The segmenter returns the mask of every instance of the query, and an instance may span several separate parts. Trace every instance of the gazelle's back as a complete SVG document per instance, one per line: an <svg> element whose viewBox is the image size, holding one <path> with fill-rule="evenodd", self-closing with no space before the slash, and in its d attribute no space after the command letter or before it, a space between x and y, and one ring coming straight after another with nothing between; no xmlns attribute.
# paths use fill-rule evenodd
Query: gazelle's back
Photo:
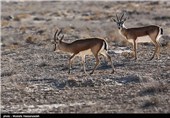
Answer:
<svg viewBox="0 0 170 118"><path fill-rule="evenodd" d="M133 28L129 28L127 32L130 34L134 34L134 33L138 36L145 36L146 34L149 35L150 33L154 33L155 31L156 34L155 35L157 36L157 32L159 31L159 27L158 26L150 25L152 26L139 27Z"/></svg>
<svg viewBox="0 0 170 118"><path fill-rule="evenodd" d="M71 46L73 50L76 51L77 51L77 53L81 51L82 51L97 47L100 48L101 48L103 44L105 41L103 39L97 38L89 38L87 39L83 39L77 40L69 44L70 48Z"/></svg>

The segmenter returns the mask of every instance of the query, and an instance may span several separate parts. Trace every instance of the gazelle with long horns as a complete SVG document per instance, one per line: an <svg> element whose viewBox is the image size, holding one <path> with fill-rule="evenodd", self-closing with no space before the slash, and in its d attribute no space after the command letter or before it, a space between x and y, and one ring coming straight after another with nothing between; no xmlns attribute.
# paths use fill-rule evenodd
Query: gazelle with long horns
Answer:
<svg viewBox="0 0 170 118"><path fill-rule="evenodd" d="M119 19L116 13L116 19L112 18L113 21L116 22L118 28L121 35L123 35L123 37L127 39L128 42L132 43L133 47L134 57L135 55L135 61L137 58L137 43L146 43L146 42L150 43L150 42L154 44L155 46L155 50L151 58L150 59L151 61L154 57L156 53L157 54L157 58L159 59L160 51L160 44L159 40L160 38L163 34L163 29L160 27L155 25L151 25L142 27L130 28L126 28L124 24L124 23L126 20L126 18L123 19L124 13Z"/></svg>
<svg viewBox="0 0 170 118"><path fill-rule="evenodd" d="M93 74L94 70L96 69L99 64L99 60L98 55L101 54L109 60L111 64L112 68L112 73L114 73L114 66L113 66L111 58L108 53L108 46L107 42L103 39L97 38L89 38L78 40L75 41L71 43L67 43L62 41L64 37L64 35L62 35L60 39L59 36L62 31L63 30L57 30L54 35L54 40L55 46L54 51L58 48L60 50L64 52L67 52L72 54L70 58L69 59L69 74L71 68L72 62L75 56L80 56L82 58L83 64L83 68L85 73L86 73L85 64L85 56L88 55L94 55L96 60L96 63L91 73L89 74Z"/></svg>

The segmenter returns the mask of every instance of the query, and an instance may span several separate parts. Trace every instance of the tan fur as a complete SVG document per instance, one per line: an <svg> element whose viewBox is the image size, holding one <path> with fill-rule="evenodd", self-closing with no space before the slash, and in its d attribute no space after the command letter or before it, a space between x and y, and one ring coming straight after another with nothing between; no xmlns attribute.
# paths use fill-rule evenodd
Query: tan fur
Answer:
<svg viewBox="0 0 170 118"><path fill-rule="evenodd" d="M160 50L160 46L158 41L157 38L159 34L159 29L161 29L157 26L152 25L152 26L141 27L137 28L131 28L127 29L123 28L120 30L121 34L131 43L133 44L133 50L135 55L135 59L137 59L137 51L136 53L137 47L137 43L146 43L144 42L152 43L154 44L156 48L154 53L152 57L149 59L151 60L153 59L156 53L157 53L157 57L159 60L159 53L158 51Z"/></svg>
<svg viewBox="0 0 170 118"><path fill-rule="evenodd" d="M54 39L56 43L55 42L55 47L54 51L55 50L57 49L56 46L58 44L58 48L59 50L70 53L72 55L69 60L69 74L70 72L71 67L72 63L72 62L75 56L79 56L81 57L83 62L84 71L86 74L85 65L85 56L88 55L94 55L96 60L96 63L91 73L89 74L93 74L94 70L96 69L99 64L99 60L98 55L101 54L107 58L108 58L111 64L113 70L112 73L114 72L114 68L112 63L111 58L107 52L107 48L106 50L104 46L108 44L107 43L105 40L98 38L89 38L85 39L77 40L71 43L67 43L62 41L63 40L59 40L58 43L56 41L55 37ZM58 34L59 36L59 33ZM58 37L57 38L58 40Z"/></svg>
<svg viewBox="0 0 170 118"><path fill-rule="evenodd" d="M123 19L124 14L119 18L121 19L119 19L116 14L116 16L117 20L113 19L117 24L119 29L119 33L126 39L127 39L128 42L132 43L133 47L134 55L135 55L135 59L137 59L137 43L143 43L147 42L150 43L150 42L154 44L155 46L155 50L152 57L150 59L151 61L154 57L156 53L157 54L157 58L159 59L160 51L160 46L159 39L161 36L162 35L161 32L162 29L160 27L153 25L143 27L131 28L126 28L124 25L124 21L125 23L126 19L127 18Z"/></svg>

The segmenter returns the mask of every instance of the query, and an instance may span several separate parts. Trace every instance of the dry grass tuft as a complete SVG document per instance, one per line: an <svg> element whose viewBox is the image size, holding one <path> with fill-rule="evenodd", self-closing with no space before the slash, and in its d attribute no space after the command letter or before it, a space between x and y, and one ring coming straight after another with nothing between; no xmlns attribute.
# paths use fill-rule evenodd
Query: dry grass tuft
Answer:
<svg viewBox="0 0 170 118"><path fill-rule="evenodd" d="M126 58L133 58L134 57L134 53L132 52L122 52L121 55L122 56Z"/></svg>
<svg viewBox="0 0 170 118"><path fill-rule="evenodd" d="M3 72L1 73L1 77L10 76L14 74L14 72L12 71L6 71L8 72Z"/></svg>
<svg viewBox="0 0 170 118"><path fill-rule="evenodd" d="M170 42L164 42L166 43L162 43L162 47L165 47L170 48Z"/></svg>
<svg viewBox="0 0 170 118"><path fill-rule="evenodd" d="M16 42L13 43L8 45L8 48L12 50L19 48L21 46Z"/></svg>
<svg viewBox="0 0 170 118"><path fill-rule="evenodd" d="M30 18L32 16L30 14L26 14L22 13L23 14L18 14L14 16L14 20L17 21L21 21L23 19Z"/></svg>
<svg viewBox="0 0 170 118"><path fill-rule="evenodd" d="M5 20L1 20L1 27L5 27L9 26L10 22L10 21Z"/></svg>
<svg viewBox="0 0 170 118"><path fill-rule="evenodd" d="M28 36L26 39L26 43L35 44L35 43L37 39L36 37L32 36Z"/></svg>
<svg viewBox="0 0 170 118"><path fill-rule="evenodd" d="M161 84L157 85L153 85L155 86L151 85L150 86L145 88L139 92L140 97L141 96L152 95L158 94L156 93L167 92L168 90L168 85L164 84Z"/></svg>
<svg viewBox="0 0 170 118"><path fill-rule="evenodd" d="M48 66L49 65L45 62L42 62L37 66L42 67Z"/></svg>
<svg viewBox="0 0 170 118"><path fill-rule="evenodd" d="M109 32L107 33L107 37L113 41L114 42L118 44L116 45L123 46L128 46L129 45L128 41L125 40L127 39L125 39L121 36L117 30L113 32Z"/></svg>
<svg viewBox="0 0 170 118"><path fill-rule="evenodd" d="M158 98L154 97L150 98L150 99L145 101L141 106L143 108L148 108L153 106L157 106L159 103L159 102Z"/></svg>

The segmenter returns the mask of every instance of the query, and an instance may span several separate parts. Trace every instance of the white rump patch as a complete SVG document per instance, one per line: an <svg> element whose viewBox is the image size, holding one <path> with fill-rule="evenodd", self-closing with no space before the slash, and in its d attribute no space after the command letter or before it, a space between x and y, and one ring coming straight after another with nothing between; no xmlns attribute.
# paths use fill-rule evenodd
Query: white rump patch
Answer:
<svg viewBox="0 0 170 118"><path fill-rule="evenodd" d="M161 32L161 28L159 28L159 33L156 39L157 42L160 42L160 38L162 37Z"/></svg>

